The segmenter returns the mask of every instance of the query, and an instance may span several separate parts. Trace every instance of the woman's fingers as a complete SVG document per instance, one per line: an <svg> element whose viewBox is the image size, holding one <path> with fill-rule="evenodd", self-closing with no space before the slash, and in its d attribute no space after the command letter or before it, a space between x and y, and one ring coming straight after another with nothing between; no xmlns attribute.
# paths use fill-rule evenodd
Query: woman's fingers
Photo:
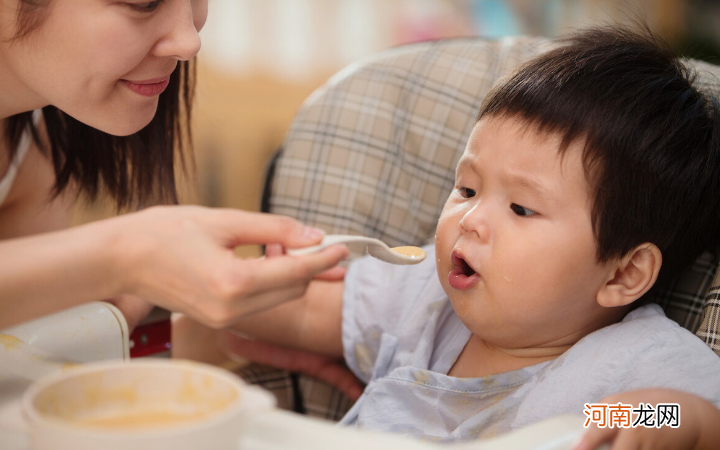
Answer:
<svg viewBox="0 0 720 450"><path fill-rule="evenodd" d="M336 266L317 274L314 278L315 280L326 281L339 281L344 279L347 269L340 266ZM281 244L268 244L265 248L265 258L272 258L286 254L285 250Z"/></svg>
<svg viewBox="0 0 720 450"><path fill-rule="evenodd" d="M206 209L207 216L202 220L212 220L212 226L219 230L227 248L248 244L270 244L274 243L281 244L287 248L298 248L318 244L324 236L324 232L317 228L305 225L290 217L264 213L258 213L229 209Z"/></svg>
<svg viewBox="0 0 720 450"><path fill-rule="evenodd" d="M279 256L285 254L285 252L283 246L279 244L267 244L265 248L265 257L267 258L271 258L277 256Z"/></svg>
<svg viewBox="0 0 720 450"><path fill-rule="evenodd" d="M287 287L300 282L308 282L321 273L335 266L349 255L348 251L344 246L336 245L308 255L274 257L250 261L240 259L235 267L239 274L244 274L243 279L247 280L244 291L250 294Z"/></svg>
<svg viewBox="0 0 720 450"><path fill-rule="evenodd" d="M221 323L214 328L223 328L230 326L236 322L238 318L266 310L287 302L301 298L305 293L307 289L307 283L299 282L291 286L280 288L280 287L240 298L234 302L234 307L229 310L226 317L221 318Z"/></svg>
<svg viewBox="0 0 720 450"><path fill-rule="evenodd" d="M298 256L279 256L254 260L237 259L232 266L221 279L219 285L225 287L215 289L223 297L201 303L202 309L189 314L208 326L220 328L230 325L240 317L262 311L277 306L282 303L302 297L310 282L319 274L326 271L348 256L348 250L343 246L338 245L329 247L314 254ZM340 274L336 272L332 276L336 277ZM204 311L206 317L201 317Z"/></svg>
<svg viewBox="0 0 720 450"><path fill-rule="evenodd" d="M286 302L301 298L307 290L307 283L297 283L287 287L274 289L249 295L242 293L235 297L219 298L204 302L189 309L177 308L177 312L182 312L208 327L217 329L226 328L236 323L240 318L272 308Z"/></svg>
<svg viewBox="0 0 720 450"><path fill-rule="evenodd" d="M337 266L330 269L324 271L320 273L314 277L315 280L326 281L339 281L343 280L346 274L347 270L345 267Z"/></svg>

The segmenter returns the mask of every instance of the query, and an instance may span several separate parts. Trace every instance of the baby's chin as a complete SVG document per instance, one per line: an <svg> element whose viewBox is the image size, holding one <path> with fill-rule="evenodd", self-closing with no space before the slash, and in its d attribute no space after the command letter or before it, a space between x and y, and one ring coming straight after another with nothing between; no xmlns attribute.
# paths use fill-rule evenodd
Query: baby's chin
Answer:
<svg viewBox="0 0 720 450"><path fill-rule="evenodd" d="M482 281L469 290L459 290L452 287L448 281L448 272L443 277L438 269L439 281L457 316L461 321L474 335L492 340L494 332L503 335L508 325L508 319L503 317L502 308L498 308L495 304L499 300L492 298L488 298L487 293L484 288Z"/></svg>
<svg viewBox="0 0 720 450"><path fill-rule="evenodd" d="M476 294L466 291L459 291L451 286L448 281L448 273L441 274L439 268L438 273L438 277L443 290L450 301L455 313L468 328L470 328L466 320L471 318L471 309L476 300L473 294Z"/></svg>

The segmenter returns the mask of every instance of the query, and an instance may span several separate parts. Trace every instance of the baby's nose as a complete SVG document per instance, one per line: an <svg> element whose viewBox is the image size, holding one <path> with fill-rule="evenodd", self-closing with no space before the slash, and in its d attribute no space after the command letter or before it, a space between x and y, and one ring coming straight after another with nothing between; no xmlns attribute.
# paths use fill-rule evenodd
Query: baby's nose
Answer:
<svg viewBox="0 0 720 450"><path fill-rule="evenodd" d="M489 240L491 235L491 230L488 218L489 214L488 207L479 202L478 202L463 216L460 222L460 225L465 232L474 233L477 235L480 240L484 242Z"/></svg>

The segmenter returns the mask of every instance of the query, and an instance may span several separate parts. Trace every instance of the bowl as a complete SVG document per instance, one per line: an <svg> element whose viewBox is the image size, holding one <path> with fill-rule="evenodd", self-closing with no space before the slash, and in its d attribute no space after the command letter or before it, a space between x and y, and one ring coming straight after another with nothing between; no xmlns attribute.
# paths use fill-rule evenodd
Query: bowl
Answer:
<svg viewBox="0 0 720 450"><path fill-rule="evenodd" d="M85 450L96 449L111 450L130 449L137 450L236 449L243 419L267 411L274 406L274 396L256 387L247 385L236 375L213 366L193 362L164 359L144 359L142 360L92 363L41 379L27 390L22 401L23 414L30 430L33 447L38 450Z"/></svg>

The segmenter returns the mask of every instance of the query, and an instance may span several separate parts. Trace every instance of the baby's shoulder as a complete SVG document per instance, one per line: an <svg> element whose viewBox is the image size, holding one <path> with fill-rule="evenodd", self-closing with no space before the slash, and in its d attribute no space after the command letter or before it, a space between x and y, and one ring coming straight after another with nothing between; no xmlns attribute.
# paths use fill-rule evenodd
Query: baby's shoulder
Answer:
<svg viewBox="0 0 720 450"><path fill-rule="evenodd" d="M656 348L669 347L690 347L709 350L705 344L691 332L666 316L662 308L657 304L651 303L640 307L627 314L623 320L600 331L606 330L606 333L598 333L601 338L610 341L628 342L634 347L651 347Z"/></svg>
<svg viewBox="0 0 720 450"><path fill-rule="evenodd" d="M598 369L601 364L623 373L642 372L647 374L657 370L665 371L671 368L681 372L712 368L720 370L720 358L705 343L692 333L667 317L659 305L650 303L630 312L622 321L591 333L579 341L567 352L568 359L585 366L591 365Z"/></svg>

